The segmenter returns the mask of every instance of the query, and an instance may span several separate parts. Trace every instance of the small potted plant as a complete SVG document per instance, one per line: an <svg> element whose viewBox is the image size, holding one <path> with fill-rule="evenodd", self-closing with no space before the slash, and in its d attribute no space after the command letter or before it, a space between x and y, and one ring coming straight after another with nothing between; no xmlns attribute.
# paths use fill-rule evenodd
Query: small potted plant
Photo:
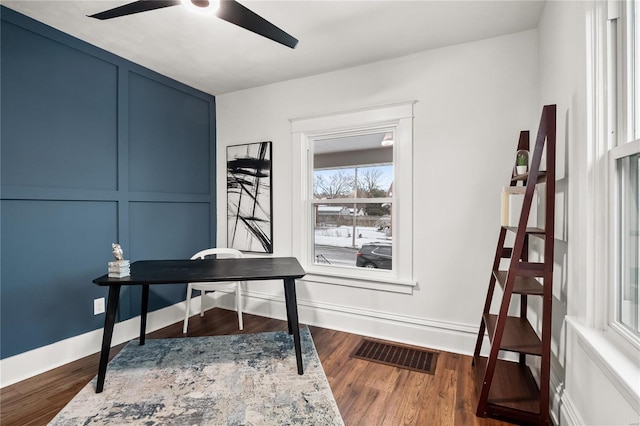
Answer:
<svg viewBox="0 0 640 426"><path fill-rule="evenodd" d="M516 155L516 175L522 175L527 173L529 155L528 151L524 150L519 150Z"/></svg>

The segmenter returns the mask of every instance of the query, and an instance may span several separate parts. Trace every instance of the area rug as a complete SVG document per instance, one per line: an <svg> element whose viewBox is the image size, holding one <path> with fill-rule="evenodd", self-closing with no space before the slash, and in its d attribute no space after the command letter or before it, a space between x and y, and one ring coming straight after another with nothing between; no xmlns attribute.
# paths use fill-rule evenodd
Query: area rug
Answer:
<svg viewBox="0 0 640 426"><path fill-rule="evenodd" d="M51 421L50 425L243 425L344 425L331 391L308 329L304 327L300 330L304 371L304 375L298 375L292 336L284 332L205 337L148 340L140 347L137 340L132 341L109 363L103 393L95 394L96 378L78 393L70 403Z"/></svg>

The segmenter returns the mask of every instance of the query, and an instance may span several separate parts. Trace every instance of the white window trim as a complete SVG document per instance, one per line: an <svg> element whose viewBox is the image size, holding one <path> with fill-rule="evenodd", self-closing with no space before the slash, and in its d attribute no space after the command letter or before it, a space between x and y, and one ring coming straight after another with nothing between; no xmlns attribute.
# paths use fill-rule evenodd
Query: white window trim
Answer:
<svg viewBox="0 0 640 426"><path fill-rule="evenodd" d="M627 129L629 125L618 111L625 111L627 99L620 99L617 93L625 91L616 87L616 81L619 85L623 75L617 64L620 55L625 55L626 48L611 37L613 33L619 31L618 25L621 14L620 3L614 2L596 2L592 5L589 23L588 75L587 96L588 129L586 165L586 218L583 226L586 231L586 258L587 270L585 276L587 288L586 324L598 330L619 332L620 328L610 326L615 322L616 256L617 250L614 231L617 225L615 215L610 214L616 206L616 170L615 159L628 155L634 148L633 143L627 143L616 147L619 131ZM623 337L629 342L629 334L625 333ZM635 346L635 342L630 341L630 346Z"/></svg>
<svg viewBox="0 0 640 426"><path fill-rule="evenodd" d="M572 215L576 220L585 222L581 228L585 230L586 270L583 274L577 274L577 270L572 270L584 280L587 288L586 313L585 319L587 326L603 331L607 324L607 309L609 297L609 281L608 262L601 259L609 259L608 234L608 217L609 205L603 200L607 200L608 178L607 155L611 138L608 133L608 120L615 112L607 101L607 89L611 82L607 77L611 71L608 67L607 50L608 11L606 2L595 2L590 12L588 23L589 33L587 55L587 144L585 170L584 175L586 187L584 206L579 206L586 214Z"/></svg>
<svg viewBox="0 0 640 426"><path fill-rule="evenodd" d="M308 275L303 280L339 285L410 294L416 285L413 275L413 135L413 106L416 101L402 102L341 112L290 119L291 125L293 153L292 160L293 191L292 198L292 248ZM321 135L348 132L374 128L390 128L395 129L394 160L394 233L397 237L393 245L394 271L389 271L331 267L316 264L312 260L312 242L309 230L312 226L312 218L308 207L311 187L310 176L311 159L308 148L311 140ZM402 164L402 172L398 170L397 164Z"/></svg>
<svg viewBox="0 0 640 426"><path fill-rule="evenodd" d="M571 217L581 222L578 228L585 230L585 259L586 271L580 273L574 265L570 271L576 277L583 278L586 286L586 314L584 318L566 317L567 322L578 334L581 344L591 358L610 379L636 410L640 405L640 365L633 361L638 359L640 350L628 333L613 324L615 298L616 242L611 234L616 228L615 218L610 213L617 200L613 196L616 184L615 175L615 159L632 149L632 145L616 147L618 129L628 129L627 122L619 122L618 112L628 99L618 99L614 81L620 81L620 70L612 64L607 55L613 53L616 63L618 56L624 53L624 47L616 44L609 35L610 30L615 32L621 12L617 1L604 2L594 2L590 7L587 23L588 34L587 65L587 147L583 174L578 174L586 187L584 204L579 205L586 215L573 213Z"/></svg>

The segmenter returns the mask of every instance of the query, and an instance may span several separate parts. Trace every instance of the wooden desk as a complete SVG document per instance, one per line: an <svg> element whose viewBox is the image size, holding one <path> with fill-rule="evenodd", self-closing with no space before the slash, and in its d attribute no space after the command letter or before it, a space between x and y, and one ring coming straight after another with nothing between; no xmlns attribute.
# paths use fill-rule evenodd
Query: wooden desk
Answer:
<svg viewBox="0 0 640 426"><path fill-rule="evenodd" d="M240 258L189 260L159 260L139 261L132 263L130 276L122 278L110 278L107 274L93 280L96 285L109 287L101 354L99 365L96 393L102 392L104 384L109 354L121 287L129 285L137 285L142 286L140 345L144 345L149 293L149 285L181 284L193 282L248 281L283 279L289 334L293 335L298 370L298 374L303 374L295 284L295 279L303 277L306 273L295 258Z"/></svg>

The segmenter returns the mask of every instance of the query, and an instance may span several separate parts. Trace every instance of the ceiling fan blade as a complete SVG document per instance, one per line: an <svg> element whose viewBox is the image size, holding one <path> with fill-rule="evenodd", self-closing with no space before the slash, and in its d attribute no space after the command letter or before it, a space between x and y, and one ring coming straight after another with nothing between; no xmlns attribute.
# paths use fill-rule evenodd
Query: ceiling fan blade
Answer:
<svg viewBox="0 0 640 426"><path fill-rule="evenodd" d="M97 19L104 20L123 16L157 9L177 5L182 2L179 0L141 0L111 9L89 16Z"/></svg>
<svg viewBox="0 0 640 426"><path fill-rule="evenodd" d="M234 0L221 0L219 10L215 13L219 18L241 27L279 43L294 49L298 42L298 40L292 36Z"/></svg>

